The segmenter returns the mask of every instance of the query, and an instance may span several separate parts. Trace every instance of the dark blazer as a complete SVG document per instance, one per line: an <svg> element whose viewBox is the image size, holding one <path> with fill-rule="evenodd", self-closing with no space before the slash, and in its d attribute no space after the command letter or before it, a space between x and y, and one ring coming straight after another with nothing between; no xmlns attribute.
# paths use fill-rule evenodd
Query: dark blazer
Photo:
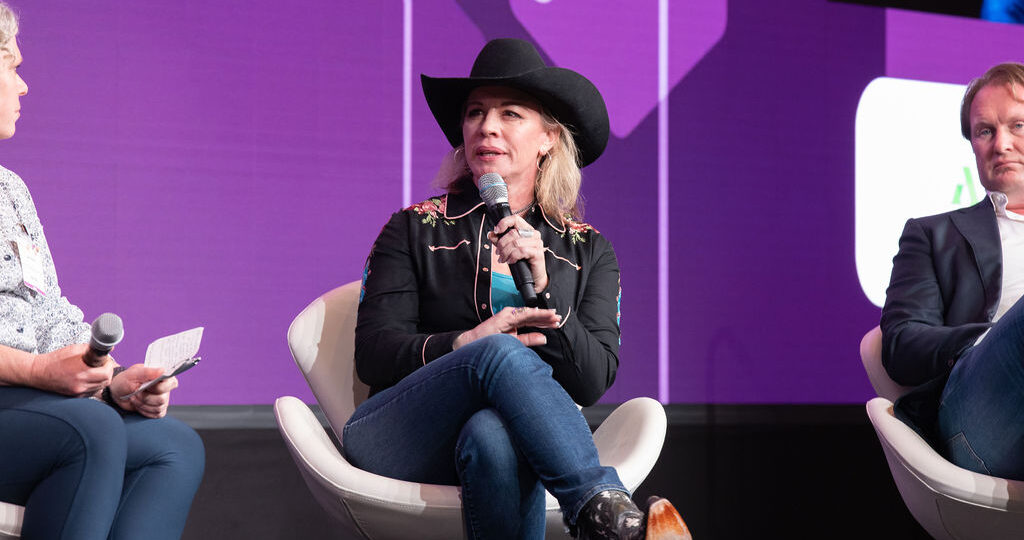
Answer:
<svg viewBox="0 0 1024 540"><path fill-rule="evenodd" d="M378 236L367 262L364 294L359 307L356 331L355 358L358 376L374 393L391 386L420 367L449 352L456 337L492 316L490 293L491 246L485 234L493 228L474 185L463 192L433 198L394 214ZM610 243L589 225L574 220L564 224L535 207L523 217L539 232L547 248L546 261L549 285L539 296L563 318L560 328L542 330L548 342L532 349L553 368L553 376L579 405L592 405L613 383L618 365L619 336L619 267Z"/></svg>
<svg viewBox="0 0 1024 540"><path fill-rule="evenodd" d="M895 414L935 443L935 424L939 399L951 368L956 361L990 325L1000 299L1002 275L1001 243L995 213L990 198L970 207L932 216L908 220L900 240L882 313L881 326L883 336L882 361L890 377L898 383L916 388L897 402Z"/></svg>

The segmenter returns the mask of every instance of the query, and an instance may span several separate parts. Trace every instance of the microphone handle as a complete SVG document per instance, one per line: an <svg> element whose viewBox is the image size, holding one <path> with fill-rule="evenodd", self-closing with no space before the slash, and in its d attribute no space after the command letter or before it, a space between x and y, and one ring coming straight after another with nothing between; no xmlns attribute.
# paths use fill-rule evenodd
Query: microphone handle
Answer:
<svg viewBox="0 0 1024 540"><path fill-rule="evenodd" d="M538 303L538 297L535 290L534 280L529 266L525 260L521 259L509 264L510 270L514 281L523 299L525 307L537 307ZM512 215L508 203L497 203L491 209L491 216L496 223L505 217Z"/></svg>
<svg viewBox="0 0 1024 540"><path fill-rule="evenodd" d="M107 362L109 358L109 350L106 351L98 350L91 345L83 356L83 360L85 364L91 367L97 367L101 366Z"/></svg>
<svg viewBox="0 0 1024 540"><path fill-rule="evenodd" d="M522 297L523 297L525 307L537 307L538 299L536 292L531 270L525 260L519 260L509 265L513 278Z"/></svg>

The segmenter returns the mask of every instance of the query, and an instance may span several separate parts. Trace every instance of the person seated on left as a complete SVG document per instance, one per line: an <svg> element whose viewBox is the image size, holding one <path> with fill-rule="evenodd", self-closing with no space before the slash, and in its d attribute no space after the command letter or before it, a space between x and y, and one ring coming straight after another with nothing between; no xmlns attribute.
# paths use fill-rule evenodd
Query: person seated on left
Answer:
<svg viewBox="0 0 1024 540"><path fill-rule="evenodd" d="M16 174L0 166L0 501L26 506L22 534L25 539L179 539L205 466L204 447L197 433L183 423L165 415L176 380L173 376L127 399L121 399L147 381L160 377L162 370L138 364L121 369L111 357L100 367L89 367L83 360L91 327L83 322L83 312L61 295L51 255L34 204L25 184ZM17 43L18 20L11 8L0 0L0 139L12 138L20 111L20 97L27 94L27 85L17 72L23 58Z"/></svg>

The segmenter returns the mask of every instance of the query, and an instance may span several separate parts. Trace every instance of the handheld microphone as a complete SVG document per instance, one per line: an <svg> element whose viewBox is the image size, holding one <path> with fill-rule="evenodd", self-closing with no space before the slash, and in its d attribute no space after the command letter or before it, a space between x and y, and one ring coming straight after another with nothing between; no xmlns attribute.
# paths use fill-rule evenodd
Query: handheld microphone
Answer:
<svg viewBox="0 0 1024 540"><path fill-rule="evenodd" d="M508 190L507 185L498 173L486 173L480 177L478 183L481 197L485 203L489 214L495 223L512 214L508 201ZM535 289L532 273L526 261L518 260L509 264L513 279L527 307L537 307L538 299Z"/></svg>
<svg viewBox="0 0 1024 540"><path fill-rule="evenodd" d="M107 360L110 352L123 338L123 324L121 319L118 315L111 313L103 313L92 323L89 349L83 357L84 362L91 367L97 367L103 365Z"/></svg>

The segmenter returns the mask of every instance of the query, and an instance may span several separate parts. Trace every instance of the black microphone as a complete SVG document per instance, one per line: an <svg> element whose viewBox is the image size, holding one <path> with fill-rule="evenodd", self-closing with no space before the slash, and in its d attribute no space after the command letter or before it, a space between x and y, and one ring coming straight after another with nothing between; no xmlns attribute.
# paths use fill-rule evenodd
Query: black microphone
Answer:
<svg viewBox="0 0 1024 540"><path fill-rule="evenodd" d="M480 177L478 182L480 194L487 207L488 212L495 223L512 214L508 201L508 190L507 185L498 173L486 173ZM509 264L513 279L527 307L537 307L538 299L535 289L532 273L526 261L519 260Z"/></svg>
<svg viewBox="0 0 1024 540"><path fill-rule="evenodd" d="M91 337L88 350L83 357L84 362L91 367L98 367L105 363L110 352L123 338L123 324L120 317L112 313L102 313L91 325Z"/></svg>

